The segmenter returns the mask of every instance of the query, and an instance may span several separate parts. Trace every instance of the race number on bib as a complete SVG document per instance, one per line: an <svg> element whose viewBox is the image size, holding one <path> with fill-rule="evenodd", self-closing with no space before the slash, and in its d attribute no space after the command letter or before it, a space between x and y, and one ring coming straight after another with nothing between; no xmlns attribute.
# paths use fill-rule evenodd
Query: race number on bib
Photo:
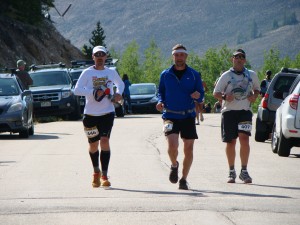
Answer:
<svg viewBox="0 0 300 225"><path fill-rule="evenodd" d="M245 122L247 123L239 123L238 126L238 130L240 131L251 132L252 128L252 124L249 122Z"/></svg>
<svg viewBox="0 0 300 225"><path fill-rule="evenodd" d="M96 137L99 133L99 132L96 126L94 127L89 128L85 127L84 130L87 137L90 138Z"/></svg>

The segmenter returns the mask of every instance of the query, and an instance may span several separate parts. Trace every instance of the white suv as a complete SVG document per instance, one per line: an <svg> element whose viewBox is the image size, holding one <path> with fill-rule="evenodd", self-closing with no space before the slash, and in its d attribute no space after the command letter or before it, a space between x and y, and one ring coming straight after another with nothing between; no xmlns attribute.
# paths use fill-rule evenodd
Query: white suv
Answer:
<svg viewBox="0 0 300 225"><path fill-rule="evenodd" d="M280 106L276 111L276 115L275 122L273 128L271 147L273 152L278 154L280 156L289 157L292 146L296 146L300 147L300 75L299 75L292 86L288 96L284 99Z"/></svg>
<svg viewBox="0 0 300 225"><path fill-rule="evenodd" d="M255 137L256 142L263 142L268 139L273 127L275 119L275 114L277 109L283 101L283 95L287 96L288 93L296 78L300 73L300 69L282 68L274 77L269 85L267 91L261 101L258 107L256 122Z"/></svg>

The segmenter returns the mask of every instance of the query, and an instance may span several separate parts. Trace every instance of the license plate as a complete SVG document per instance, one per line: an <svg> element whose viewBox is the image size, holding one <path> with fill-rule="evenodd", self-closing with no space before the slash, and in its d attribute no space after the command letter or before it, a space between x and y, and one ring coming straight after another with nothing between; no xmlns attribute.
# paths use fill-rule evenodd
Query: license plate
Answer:
<svg viewBox="0 0 300 225"><path fill-rule="evenodd" d="M50 107L51 106L51 102L47 101L45 102L41 102L41 107Z"/></svg>

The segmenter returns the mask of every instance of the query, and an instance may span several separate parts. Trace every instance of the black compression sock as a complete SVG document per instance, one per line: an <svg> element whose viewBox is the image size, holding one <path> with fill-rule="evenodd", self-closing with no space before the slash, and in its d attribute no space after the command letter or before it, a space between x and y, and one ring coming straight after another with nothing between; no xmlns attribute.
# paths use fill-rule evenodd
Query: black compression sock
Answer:
<svg viewBox="0 0 300 225"><path fill-rule="evenodd" d="M94 172L97 173L101 172L100 171L99 164L99 151L97 151L94 153L89 152L92 163L94 168Z"/></svg>
<svg viewBox="0 0 300 225"><path fill-rule="evenodd" d="M101 150L100 156L101 166L102 172L104 176L107 176L107 173L110 160L110 156L111 154L109 149L109 151L105 151Z"/></svg>

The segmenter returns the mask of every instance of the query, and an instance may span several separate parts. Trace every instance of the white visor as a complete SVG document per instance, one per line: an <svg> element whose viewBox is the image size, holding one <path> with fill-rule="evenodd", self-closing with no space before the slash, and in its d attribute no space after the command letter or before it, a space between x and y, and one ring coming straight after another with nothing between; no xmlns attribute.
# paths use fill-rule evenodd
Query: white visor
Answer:
<svg viewBox="0 0 300 225"><path fill-rule="evenodd" d="M186 50L182 49L176 49L178 50L173 50L172 53L173 56L175 53L184 53L188 54L188 52Z"/></svg>

